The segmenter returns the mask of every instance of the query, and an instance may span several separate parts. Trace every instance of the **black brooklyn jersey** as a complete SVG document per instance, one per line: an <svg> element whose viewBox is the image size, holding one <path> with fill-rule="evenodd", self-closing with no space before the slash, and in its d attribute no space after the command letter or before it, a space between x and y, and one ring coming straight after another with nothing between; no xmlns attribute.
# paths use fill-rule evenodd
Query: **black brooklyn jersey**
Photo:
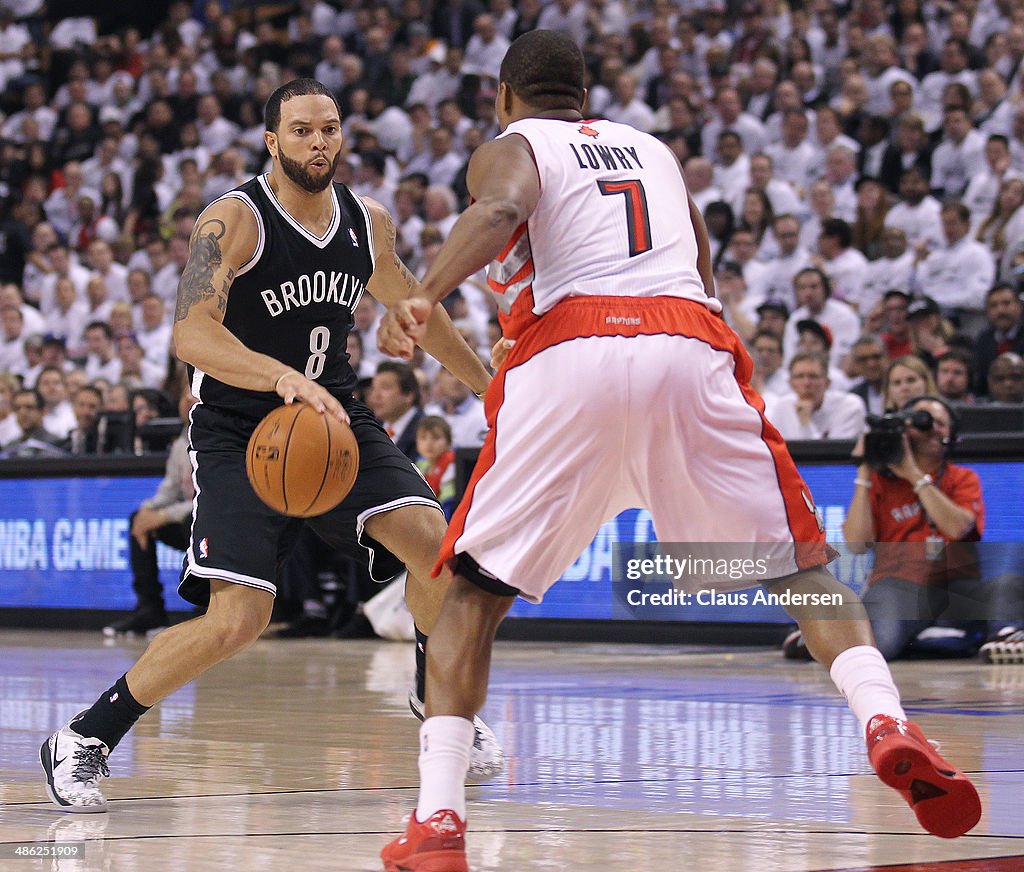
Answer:
<svg viewBox="0 0 1024 872"><path fill-rule="evenodd" d="M259 225L259 240L253 258L238 270L231 285L223 323L248 349L271 356L309 377L340 398L353 390L358 379L347 361L347 336L353 324L353 313L373 270L373 254L370 217L364 205L342 184L333 184L334 214L325 236L318 237L298 223L277 200L265 175L260 175L221 197L242 199L253 211ZM225 384L190 366L193 393L204 403L256 421L283 402L275 393L250 391Z"/></svg>

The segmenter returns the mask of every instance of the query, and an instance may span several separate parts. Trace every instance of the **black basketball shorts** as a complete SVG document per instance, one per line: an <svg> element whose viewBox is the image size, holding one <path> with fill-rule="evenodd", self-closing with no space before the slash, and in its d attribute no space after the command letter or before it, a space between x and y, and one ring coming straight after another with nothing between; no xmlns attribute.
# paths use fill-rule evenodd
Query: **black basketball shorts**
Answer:
<svg viewBox="0 0 1024 872"><path fill-rule="evenodd" d="M441 510L437 499L413 463L393 443L368 407L355 399L343 400L360 450L359 472L352 490L339 506L322 516L299 520L279 514L259 500L248 480L245 467L245 452L250 435L258 423L202 404L193 408L189 433L189 450L196 490L190 543L186 552L178 591L183 598L199 606L208 604L210 580L218 579L276 593L275 579L303 524L307 525L331 547L352 553L360 545L368 551L371 578L385 582L403 570L401 561L365 533L364 525L371 516L409 505L425 505Z"/></svg>

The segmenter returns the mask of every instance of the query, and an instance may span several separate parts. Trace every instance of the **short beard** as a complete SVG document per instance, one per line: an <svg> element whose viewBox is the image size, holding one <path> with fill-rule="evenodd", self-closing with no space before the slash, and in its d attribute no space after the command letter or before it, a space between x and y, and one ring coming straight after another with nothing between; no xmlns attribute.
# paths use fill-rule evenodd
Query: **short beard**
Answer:
<svg viewBox="0 0 1024 872"><path fill-rule="evenodd" d="M329 187L333 180L338 165L341 159L341 152L340 148L331 165L329 172L322 178L317 177L310 173L305 164L287 157L279 148L278 157L284 174L292 181L304 190L310 193L321 193Z"/></svg>

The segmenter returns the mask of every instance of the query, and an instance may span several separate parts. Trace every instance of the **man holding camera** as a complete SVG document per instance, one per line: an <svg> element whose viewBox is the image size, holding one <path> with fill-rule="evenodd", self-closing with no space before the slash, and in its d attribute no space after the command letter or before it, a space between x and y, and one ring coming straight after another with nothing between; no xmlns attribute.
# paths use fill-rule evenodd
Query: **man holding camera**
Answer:
<svg viewBox="0 0 1024 872"><path fill-rule="evenodd" d="M951 640L962 639L959 617L983 619L983 606L979 591L979 568L975 545L983 532L984 514L980 482L975 472L947 461L956 437L956 416L943 400L926 396L910 401L900 414L903 422L877 418L853 454L859 461L853 497L843 529L849 549L856 554L874 548L875 565L863 598L878 646L887 660L898 658L921 631L938 624L948 628ZM972 605L975 614L964 614Z"/></svg>

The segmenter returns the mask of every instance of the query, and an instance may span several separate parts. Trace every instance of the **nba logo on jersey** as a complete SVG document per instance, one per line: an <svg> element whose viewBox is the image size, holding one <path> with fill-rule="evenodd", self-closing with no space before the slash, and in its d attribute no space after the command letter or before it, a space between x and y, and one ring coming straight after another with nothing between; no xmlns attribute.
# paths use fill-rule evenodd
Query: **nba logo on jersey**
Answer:
<svg viewBox="0 0 1024 872"><path fill-rule="evenodd" d="M358 247L359 243L357 235L354 228L349 227L349 235L353 246Z"/></svg>
<svg viewBox="0 0 1024 872"><path fill-rule="evenodd" d="M198 547L199 555L200 559L204 559L208 557L208 540L205 536L204 538L200 540Z"/></svg>
<svg viewBox="0 0 1024 872"><path fill-rule="evenodd" d="M599 137L599 131L588 125L584 124L579 128L579 133L595 138Z"/></svg>

